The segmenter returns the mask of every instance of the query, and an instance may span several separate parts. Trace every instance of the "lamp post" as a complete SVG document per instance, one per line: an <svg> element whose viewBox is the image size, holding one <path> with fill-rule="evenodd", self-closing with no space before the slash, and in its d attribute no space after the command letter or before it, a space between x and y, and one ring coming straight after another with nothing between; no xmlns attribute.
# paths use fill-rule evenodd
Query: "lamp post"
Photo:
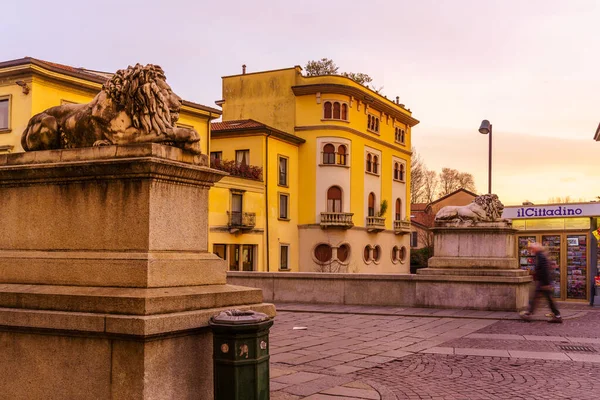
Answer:
<svg viewBox="0 0 600 400"><path fill-rule="evenodd" d="M489 155L488 176L488 194L492 194L492 124L487 120L483 120L479 129L480 134L489 134Z"/></svg>

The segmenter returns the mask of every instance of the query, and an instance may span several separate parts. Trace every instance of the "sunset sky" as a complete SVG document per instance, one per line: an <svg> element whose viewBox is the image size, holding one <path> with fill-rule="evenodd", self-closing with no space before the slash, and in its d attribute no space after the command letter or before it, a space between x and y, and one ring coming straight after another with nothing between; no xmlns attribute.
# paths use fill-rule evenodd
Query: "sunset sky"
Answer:
<svg viewBox="0 0 600 400"><path fill-rule="evenodd" d="M212 106L221 96L221 76L240 73L242 64L248 65L248 72L304 65L309 59L332 58L342 71L367 72L390 100L398 96L421 122L413 130L413 144L430 169L449 167L473 173L479 193L487 192L488 137L477 132L481 119L489 119L494 126L493 189L505 204L519 204L526 200L542 204L553 196L589 200L600 195L600 143L591 140L600 119L600 32L600 2L592 0L438 0L372 0L368 2L306 0L184 1L107 1L99 2L18 0L3 3L0 30L4 43L0 55L1 61L29 56L59 63L111 72L137 62L159 64L164 68L172 88L185 99Z"/></svg>

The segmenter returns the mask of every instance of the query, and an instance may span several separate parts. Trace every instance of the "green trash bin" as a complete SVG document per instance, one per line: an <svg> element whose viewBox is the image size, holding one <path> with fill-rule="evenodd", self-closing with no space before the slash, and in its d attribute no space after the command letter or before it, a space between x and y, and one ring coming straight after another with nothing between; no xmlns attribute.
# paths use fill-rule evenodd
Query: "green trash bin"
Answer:
<svg viewBox="0 0 600 400"><path fill-rule="evenodd" d="M269 386L269 330L274 321L265 314L249 310L227 310L211 318L209 322L213 333L214 400L266 400L270 399Z"/></svg>

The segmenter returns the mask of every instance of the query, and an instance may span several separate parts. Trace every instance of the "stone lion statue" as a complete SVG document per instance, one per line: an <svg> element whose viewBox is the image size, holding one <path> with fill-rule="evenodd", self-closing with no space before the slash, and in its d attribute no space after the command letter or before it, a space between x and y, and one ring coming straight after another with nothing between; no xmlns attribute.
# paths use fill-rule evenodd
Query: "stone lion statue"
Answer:
<svg viewBox="0 0 600 400"><path fill-rule="evenodd" d="M447 206L440 209L435 216L435 221L447 221L458 220L456 221L491 222L501 220L501 216L504 208L497 195L493 194L487 194L476 197L471 204L463 206Z"/></svg>
<svg viewBox="0 0 600 400"><path fill-rule="evenodd" d="M153 142L177 147L200 155L200 137L195 130L176 126L181 106L181 98L172 92L161 67L150 64L144 66L138 64L119 71L106 81L101 90L89 104L66 104L50 108L32 117L22 135L21 141L23 148L27 151L85 147L106 145Z"/></svg>

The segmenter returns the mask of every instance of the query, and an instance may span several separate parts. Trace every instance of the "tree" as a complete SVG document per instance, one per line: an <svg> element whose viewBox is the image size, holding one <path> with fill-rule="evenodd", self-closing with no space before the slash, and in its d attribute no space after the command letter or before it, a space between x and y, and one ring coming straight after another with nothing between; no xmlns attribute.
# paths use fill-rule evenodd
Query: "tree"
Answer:
<svg viewBox="0 0 600 400"><path fill-rule="evenodd" d="M367 84L371 82L372 82L372 78L368 75L364 73L345 72L341 75L347 77L364 86L368 86Z"/></svg>
<svg viewBox="0 0 600 400"><path fill-rule="evenodd" d="M564 197L557 196L559 197L551 197L548 201L549 204L566 203L586 202L586 200L582 198L574 199L576 198L570 198L572 197L568 195Z"/></svg>
<svg viewBox="0 0 600 400"><path fill-rule="evenodd" d="M440 181L436 172L432 170L425 169L424 174L424 198L426 203L431 203L436 198Z"/></svg>
<svg viewBox="0 0 600 400"><path fill-rule="evenodd" d="M308 61L305 67L306 76L335 75L337 75L339 69L333 60L326 58ZM347 77L364 86L369 88L378 93L384 88L382 86L378 89L373 86L368 85L373 79L367 74L359 72L358 73L352 72L342 72L341 75Z"/></svg>
<svg viewBox="0 0 600 400"><path fill-rule="evenodd" d="M424 202L423 198L424 188L424 171L425 167L419 155L414 147L412 147L411 165L410 174L411 180L410 184L411 200L411 204L420 203Z"/></svg>
<svg viewBox="0 0 600 400"><path fill-rule="evenodd" d="M440 189L439 196L442 197L462 188L473 192L476 190L472 174L468 173L462 173L455 169L449 168L443 168L439 176L440 185Z"/></svg>
<svg viewBox="0 0 600 400"><path fill-rule="evenodd" d="M306 75L309 76L332 75L337 74L339 68L336 65L333 60L325 58L320 59L322 60L313 61L315 60L308 61L305 67Z"/></svg>

